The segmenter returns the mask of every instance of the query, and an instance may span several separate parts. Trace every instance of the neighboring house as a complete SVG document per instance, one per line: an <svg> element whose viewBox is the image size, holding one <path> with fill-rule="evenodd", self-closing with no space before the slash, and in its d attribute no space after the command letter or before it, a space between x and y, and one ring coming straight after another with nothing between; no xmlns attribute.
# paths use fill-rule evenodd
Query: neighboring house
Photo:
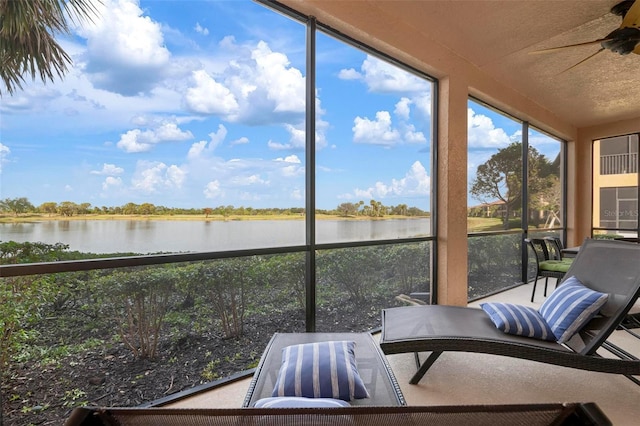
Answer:
<svg viewBox="0 0 640 426"><path fill-rule="evenodd" d="M640 161L638 157L639 145L639 139L638 134L633 134L594 141L593 146L593 228L624 231L618 233L637 236L638 222L638 169Z"/></svg>
<svg viewBox="0 0 640 426"><path fill-rule="evenodd" d="M471 217L499 218L504 218L506 213L506 209L505 202L501 200L496 201L487 203L483 203L475 206L469 207L468 211L468 215Z"/></svg>

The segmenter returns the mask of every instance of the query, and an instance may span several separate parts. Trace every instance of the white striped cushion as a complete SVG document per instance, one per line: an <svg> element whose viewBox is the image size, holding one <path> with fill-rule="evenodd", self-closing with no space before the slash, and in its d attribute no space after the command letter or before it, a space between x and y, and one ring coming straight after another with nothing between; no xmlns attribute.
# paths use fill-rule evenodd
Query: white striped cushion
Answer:
<svg viewBox="0 0 640 426"><path fill-rule="evenodd" d="M585 287L574 275L559 285L543 303L540 308L540 313L546 320L557 339L558 343L565 343L586 324L589 320L595 316L608 299L608 294L595 291Z"/></svg>
<svg viewBox="0 0 640 426"><path fill-rule="evenodd" d="M354 350L356 342L350 341L329 341L288 346L283 348L282 362L272 396L291 396L315 398L335 398L347 401L370 397L366 389L357 369Z"/></svg>
<svg viewBox="0 0 640 426"><path fill-rule="evenodd" d="M480 305L483 310L487 313L496 327L505 333L533 338L552 341L556 340L555 336L543 317L533 308L525 306L507 303L493 302L487 302Z"/></svg>

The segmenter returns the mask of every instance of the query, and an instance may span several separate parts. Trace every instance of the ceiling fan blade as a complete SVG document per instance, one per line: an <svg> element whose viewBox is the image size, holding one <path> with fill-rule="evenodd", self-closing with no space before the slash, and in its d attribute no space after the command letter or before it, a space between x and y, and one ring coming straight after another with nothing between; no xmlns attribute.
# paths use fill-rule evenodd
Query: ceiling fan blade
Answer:
<svg viewBox="0 0 640 426"><path fill-rule="evenodd" d="M620 28L633 27L640 28L640 1L636 0L630 8L625 15Z"/></svg>
<svg viewBox="0 0 640 426"><path fill-rule="evenodd" d="M599 44L604 41L608 41L611 39L605 38L599 39L591 41L568 45L561 46L545 49L538 50L529 52L529 54L540 54L553 52L562 50L575 47L592 45Z"/></svg>
<svg viewBox="0 0 640 426"><path fill-rule="evenodd" d="M586 62L588 60L594 57L598 54L605 50L605 48L601 48L596 52L594 54L590 55L584 59L570 67L560 73L559 75L567 72Z"/></svg>

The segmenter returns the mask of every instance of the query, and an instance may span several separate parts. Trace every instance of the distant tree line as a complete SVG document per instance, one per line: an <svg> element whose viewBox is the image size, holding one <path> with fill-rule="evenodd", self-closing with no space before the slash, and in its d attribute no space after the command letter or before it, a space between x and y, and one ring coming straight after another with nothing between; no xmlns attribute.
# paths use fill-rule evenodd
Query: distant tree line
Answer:
<svg viewBox="0 0 640 426"><path fill-rule="evenodd" d="M356 203L351 203L349 202L340 204L334 211L325 212L328 214L336 214L343 217L356 216L383 217L389 215L416 216L429 216L429 213L422 210L416 207L410 207L406 204L399 204L395 206L384 206L381 202L371 199L369 204L365 204L363 200Z"/></svg>
<svg viewBox="0 0 640 426"><path fill-rule="evenodd" d="M26 197L0 199L0 212L17 216L21 214L36 213L51 215L60 215L66 217L90 215L195 215L231 217L232 216L283 215L299 216L304 215L305 209L300 207L282 208L270 208L236 207L232 205L214 207L194 208L181 208L158 206L151 203L138 204L130 202L120 206L94 206L90 203L77 203L69 201L58 202L45 202L38 206L34 206ZM384 206L381 201L371 200L367 205L363 200L356 203L342 203L336 209L330 210L318 209L316 213L346 217L364 216L371 217L382 217L391 215L414 216L426 216L430 214L416 207L410 207L405 204L399 204L395 206Z"/></svg>

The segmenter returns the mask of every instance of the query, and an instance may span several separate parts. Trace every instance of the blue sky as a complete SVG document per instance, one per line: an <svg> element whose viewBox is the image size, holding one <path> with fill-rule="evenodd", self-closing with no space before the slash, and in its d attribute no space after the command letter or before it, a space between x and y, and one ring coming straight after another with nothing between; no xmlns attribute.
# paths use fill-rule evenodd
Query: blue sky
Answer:
<svg viewBox="0 0 640 426"><path fill-rule="evenodd" d="M75 62L64 79L46 83L28 81L21 92L2 96L0 131L1 198L27 197L35 206L48 201L88 202L95 206L119 206L128 202L198 208L225 205L261 207L303 207L305 188L304 118L305 98L305 26L250 1L161 1L103 0L97 19L74 27L72 36L58 39ZM387 205L406 204L428 210L431 179L431 83L325 35L318 34L316 110L317 208L331 209L342 203L375 200ZM472 103L469 112L469 180L478 165L519 135L519 125ZM541 136L539 147L557 151L558 145Z"/></svg>

